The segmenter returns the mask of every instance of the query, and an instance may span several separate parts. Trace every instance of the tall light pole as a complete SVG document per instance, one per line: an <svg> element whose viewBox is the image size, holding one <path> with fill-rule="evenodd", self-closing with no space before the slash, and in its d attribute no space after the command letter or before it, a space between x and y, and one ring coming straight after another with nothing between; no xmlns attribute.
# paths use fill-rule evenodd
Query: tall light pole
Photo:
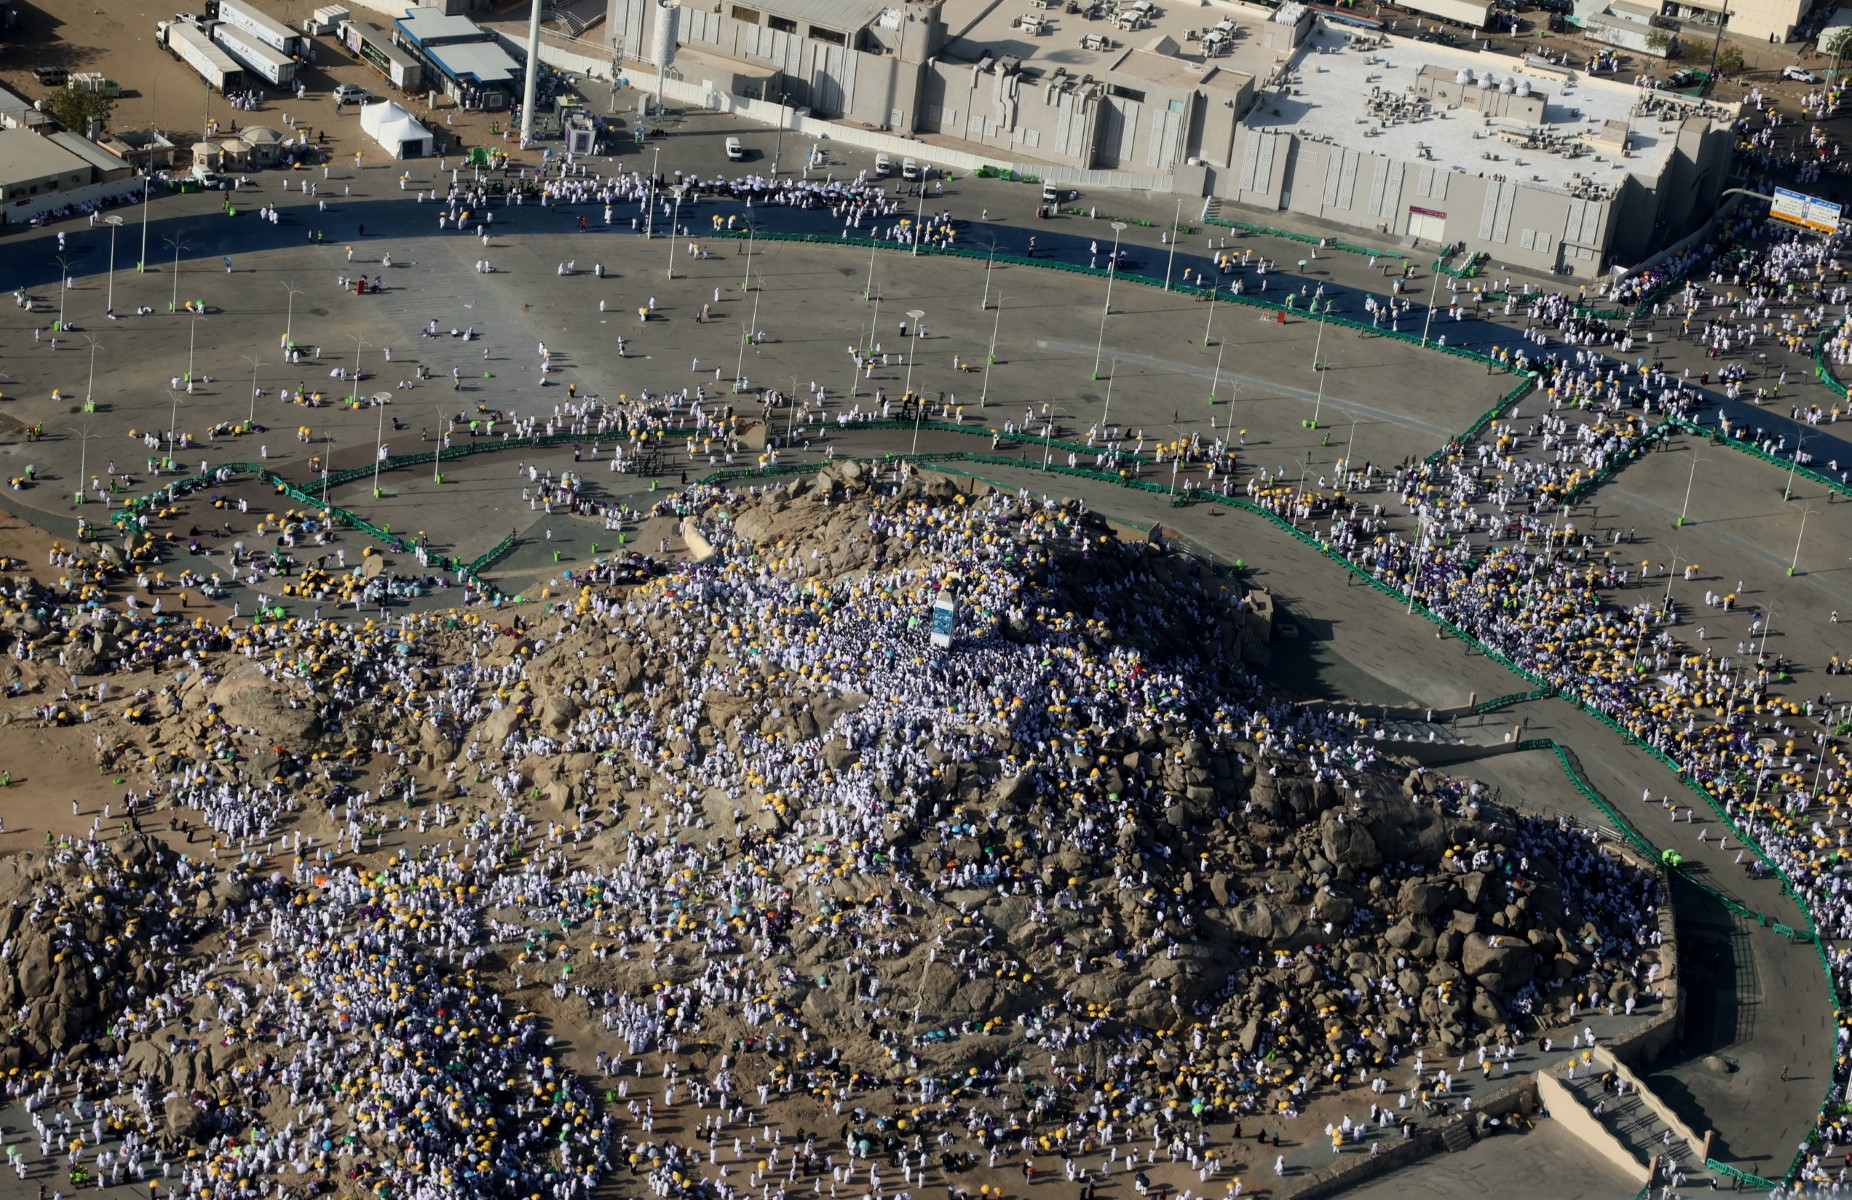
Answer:
<svg viewBox="0 0 1852 1200"><path fill-rule="evenodd" d="M1807 435L1801 437L1791 460L1790 472L1784 487L1783 500L1788 501L1792 499L1792 485L1798 465L1798 461L1804 451L1805 444L1810 440L1812 435Z"/></svg>
<svg viewBox="0 0 1852 1200"><path fill-rule="evenodd" d="M293 335L293 302L296 295L300 294L305 290L294 286L293 281L279 281L286 289L288 296L286 312L286 329L281 348L288 351Z"/></svg>
<svg viewBox="0 0 1852 1200"><path fill-rule="evenodd" d="M1110 410L1110 404L1117 366L1120 360L1116 356L1111 359L1112 368L1108 378L1108 387L1104 403L1101 422L1102 434L1110 440L1108 432L1110 428L1109 416Z"/></svg>
<svg viewBox="0 0 1852 1200"><path fill-rule="evenodd" d="M673 279L673 261L676 241L679 236L679 206L687 189L686 184L677 184L672 188L675 198L675 203L672 217L670 245L668 260L667 275L669 279Z"/></svg>
<svg viewBox="0 0 1852 1200"><path fill-rule="evenodd" d="M258 379L258 371L261 364L261 356L253 355L241 355L241 357L252 364L252 371L250 409L246 427L254 426L255 418L255 410L258 391L257 385Z"/></svg>
<svg viewBox="0 0 1852 1200"><path fill-rule="evenodd" d="M1676 525L1681 528L1686 522L1691 494L1693 489L1696 467L1704 459L1693 451L1690 471L1688 475L1688 483L1681 509Z"/></svg>
<svg viewBox="0 0 1852 1200"><path fill-rule="evenodd" d="M358 386L361 370L361 351L363 347L372 345L358 336L356 342L356 363L352 380L349 401L358 401Z"/></svg>
<svg viewBox="0 0 1852 1200"><path fill-rule="evenodd" d="M916 217L913 234L913 242L911 250L911 257L917 257L919 247L923 237L923 206L925 195L924 179L923 174L919 186L920 192L918 205L916 209Z"/></svg>
<svg viewBox="0 0 1852 1200"><path fill-rule="evenodd" d="M58 255L54 260L59 263L61 269L59 281L60 293L60 309L57 330L63 331L65 324L66 299L70 277L68 264L69 260L68 255Z"/></svg>
<svg viewBox="0 0 1852 1200"><path fill-rule="evenodd" d="M999 303L996 307L989 353L987 355L979 405L980 409L986 407L988 381L991 369L995 361L995 352L1000 324L1000 319L1003 300L1003 293L999 292Z"/></svg>
<svg viewBox="0 0 1852 1200"><path fill-rule="evenodd" d="M647 194L647 204L644 234L646 240L653 238L653 223L656 195L656 181L658 173L661 145L659 144L655 149L649 188Z"/></svg>
<svg viewBox="0 0 1852 1200"><path fill-rule="evenodd" d="M1211 289L1211 300L1208 317L1206 322L1203 343L1205 347L1209 344L1211 339L1216 302L1219 294L1219 277L1215 285Z"/></svg>
<svg viewBox="0 0 1852 1200"><path fill-rule="evenodd" d="M773 159L771 163L771 174L775 180L778 171L778 163L781 156L782 144L782 136L785 124L785 89L781 78L778 96L778 120Z"/></svg>
<svg viewBox="0 0 1852 1200"><path fill-rule="evenodd" d="M1170 290L1176 247L1179 235L1177 230L1180 225L1181 205L1181 198L1179 196L1171 230L1169 235L1170 249L1168 257L1164 290L1168 292Z"/></svg>
<svg viewBox="0 0 1852 1200"><path fill-rule="evenodd" d="M1108 282L1096 349L1096 360L1092 375L1093 380L1099 379L1099 366L1103 356L1103 343L1106 321L1111 311L1110 305L1112 285L1116 275L1117 259L1120 236L1126 227L1125 221L1115 221L1110 224L1114 232L1113 252L1109 261Z"/></svg>
<svg viewBox="0 0 1852 1200"><path fill-rule="evenodd" d="M1322 397L1325 383L1326 373L1321 371L1319 375L1319 387L1316 394L1314 414L1309 427L1314 430L1318 429L1322 405Z"/></svg>
<svg viewBox="0 0 1852 1200"><path fill-rule="evenodd" d="M108 285L106 296L106 315L113 318L113 275L117 232L124 222L120 216L112 214L102 219L111 227Z"/></svg>
<svg viewBox="0 0 1852 1200"><path fill-rule="evenodd" d="M1218 347L1218 352L1212 384L1210 402L1212 406L1219 403L1219 375L1223 359L1223 354L1225 350L1225 343L1220 343ZM1234 418L1231 412L1231 423ZM1213 413L1212 415L1212 428L1213 426Z"/></svg>
<svg viewBox="0 0 1852 1200"><path fill-rule="evenodd" d="M749 224L747 227L749 235L748 248L746 258L745 275L742 280L741 288L742 292L749 290L750 281L752 270L752 260L756 235L756 226Z"/></svg>
<svg viewBox="0 0 1852 1200"><path fill-rule="evenodd" d="M173 389L169 389L171 399L169 428L167 432L168 436L168 465L172 465L174 461L174 453L177 437L177 411L181 404L179 393Z"/></svg>
<svg viewBox="0 0 1852 1200"><path fill-rule="evenodd" d="M144 168L144 194L141 250L137 265L137 273L146 272L148 233L149 204L151 189L151 172Z"/></svg>
<svg viewBox="0 0 1852 1200"><path fill-rule="evenodd" d="M96 355L100 345L94 336L87 333L83 335L90 347L89 380L87 384L84 408L86 412L94 411L93 389L94 385L94 374Z"/></svg>
<svg viewBox="0 0 1852 1200"><path fill-rule="evenodd" d="M87 468L87 443L95 434L92 425L87 425L82 429L68 427L72 433L80 437L80 463L78 480L73 497L73 503L79 505L86 503L85 476Z"/></svg>
<svg viewBox="0 0 1852 1200"><path fill-rule="evenodd" d="M182 249L191 250L190 246L177 236L163 239L164 243L174 248L173 291L170 301L170 313L176 311L178 306L178 263Z"/></svg>
<svg viewBox="0 0 1852 1200"><path fill-rule="evenodd" d="M1436 268L1433 272L1433 278L1421 343L1421 347L1426 348L1432 323L1440 273Z"/></svg>
<svg viewBox="0 0 1852 1200"><path fill-rule="evenodd" d="M1812 511L1811 505L1803 508L1803 514L1794 552L1787 574L1791 577L1796 574L1798 565L1798 558L1804 536L1806 522Z"/></svg>
<svg viewBox="0 0 1852 1200"><path fill-rule="evenodd" d="M924 310L910 310L907 314L913 325L912 347L909 354L908 363L908 370L905 377L904 392L910 394L911 390L910 382L914 364L917 354L917 344L919 336L919 321L924 314Z"/></svg>
<svg viewBox="0 0 1852 1200"><path fill-rule="evenodd" d="M869 269L864 291L864 301L869 300L873 296L872 285L875 263L876 252L879 240L871 237ZM750 238L749 240L749 254L750 252Z"/></svg>
<svg viewBox="0 0 1852 1200"><path fill-rule="evenodd" d="M1319 354L1322 348L1322 336L1325 325L1325 315L1321 312L1319 325L1315 342L1314 354L1312 361L1312 369L1319 372L1322 368L1320 363Z"/></svg>
<svg viewBox="0 0 1852 1200"><path fill-rule="evenodd" d="M435 408L436 413L435 442L433 457L433 484L438 486L442 484L441 469L441 452L446 431L442 406L438 404Z"/></svg>
<svg viewBox="0 0 1852 1200"><path fill-rule="evenodd" d="M375 469L372 489L374 498L378 499L380 495L379 478L384 455L383 436L384 410L388 394L383 393L373 396L373 401L378 411L376 426Z"/></svg>
<svg viewBox="0 0 1852 1200"><path fill-rule="evenodd" d="M195 359L196 336L197 324L199 320L204 319L204 313L193 313L190 321L189 350L187 376L188 382L192 382Z"/></svg>
<svg viewBox="0 0 1852 1200"><path fill-rule="evenodd" d="M997 244L994 240L988 244L989 252L987 262L983 297L980 304L980 312L988 307L988 292Z"/></svg>

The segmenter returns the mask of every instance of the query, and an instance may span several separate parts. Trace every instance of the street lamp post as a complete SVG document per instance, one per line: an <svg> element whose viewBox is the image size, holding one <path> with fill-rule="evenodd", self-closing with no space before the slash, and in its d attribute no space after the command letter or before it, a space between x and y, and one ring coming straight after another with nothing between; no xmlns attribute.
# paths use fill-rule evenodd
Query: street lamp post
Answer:
<svg viewBox="0 0 1852 1200"><path fill-rule="evenodd" d="M1314 414L1309 427L1314 430L1318 429L1322 405L1322 398L1325 382L1325 373L1321 371L1319 379L1319 386L1316 396Z"/></svg>
<svg viewBox="0 0 1852 1200"><path fill-rule="evenodd" d="M86 502L85 485L84 481L87 468L87 443L90 438L97 435L91 426L87 426L81 430L69 426L71 432L80 438L80 464L77 484L73 496L73 503L80 505Z"/></svg>
<svg viewBox="0 0 1852 1200"><path fill-rule="evenodd" d="M1322 348L1322 336L1325 326L1325 315L1321 313L1315 344L1312 366L1313 370L1318 371L1322 370L1319 356Z"/></svg>
<svg viewBox="0 0 1852 1200"><path fill-rule="evenodd" d="M1803 514L1794 552L1787 574L1791 577L1797 573L1798 559L1803 539L1807 520L1813 510L1811 506L1803 508Z"/></svg>
<svg viewBox="0 0 1852 1200"><path fill-rule="evenodd" d="M911 257L917 257L919 246L922 239L923 225L923 207L925 195L923 178L919 186L919 202L916 208L916 218L914 226L911 253Z"/></svg>
<svg viewBox="0 0 1852 1200"><path fill-rule="evenodd" d="M144 194L141 250L137 265L137 273L146 272L148 231L149 203L151 191L151 173L144 170Z"/></svg>
<svg viewBox="0 0 1852 1200"><path fill-rule="evenodd" d="M746 256L745 273L741 285L742 292L749 290L752 267L752 260L756 235L756 226L748 224L747 228L749 235L748 248Z"/></svg>
<svg viewBox="0 0 1852 1200"><path fill-rule="evenodd" d="M673 261L676 241L679 236L679 206L687 189L685 184L678 184L672 190L675 197L675 202L672 215L670 245L667 274L669 279L673 279Z"/></svg>
<svg viewBox="0 0 1852 1200"><path fill-rule="evenodd" d="M170 302L170 313L175 311L178 307L178 265L180 254L183 249L191 250L191 246L178 237L163 238L164 243L173 247L174 251L173 284L173 290Z"/></svg>
<svg viewBox="0 0 1852 1200"><path fill-rule="evenodd" d="M257 385L259 368L261 364L261 356L253 355L241 355L245 360L251 363L253 369L252 373L250 407L249 415L247 421L247 427L254 426L255 418L255 410L258 391Z"/></svg>
<svg viewBox="0 0 1852 1200"><path fill-rule="evenodd" d="M778 163L781 156L782 144L782 136L785 124L785 90L781 81L778 97L778 119L774 153L771 165L771 173L774 179L778 172Z"/></svg>
<svg viewBox="0 0 1852 1200"><path fill-rule="evenodd" d="M111 214L103 219L111 228L108 282L106 297L106 316L113 317L113 275L117 232L124 222L120 216Z"/></svg>
<svg viewBox="0 0 1852 1200"><path fill-rule="evenodd" d="M96 354L101 345L93 336L87 333L83 335L90 346L89 380L87 384L84 408L86 412L94 411L94 402L93 395Z"/></svg>
<svg viewBox="0 0 1852 1200"><path fill-rule="evenodd" d="M1103 356L1103 343L1106 321L1111 311L1110 303L1113 282L1116 276L1117 259L1120 235L1126 227L1125 222L1115 221L1111 226L1114 231L1113 251L1109 260L1108 282L1096 348L1096 360L1092 375L1093 380L1099 379L1098 368Z"/></svg>
<svg viewBox="0 0 1852 1200"><path fill-rule="evenodd" d="M873 297L872 284L878 240L871 238L869 268L864 290L864 300L866 301Z"/></svg>
<svg viewBox="0 0 1852 1200"><path fill-rule="evenodd" d="M65 326L66 298L68 291L69 278L68 255L60 255L55 258L61 268L59 281L60 295L60 309L57 329L62 332Z"/></svg>
<svg viewBox="0 0 1852 1200"><path fill-rule="evenodd" d="M1219 294L1219 278L1217 284L1211 288L1211 302L1209 308L1208 319L1205 326L1205 332L1203 343L1205 347L1209 344L1211 337L1216 304Z"/></svg>
<svg viewBox="0 0 1852 1200"><path fill-rule="evenodd" d="M363 346L370 346L370 343L365 343L361 337L356 338L356 363L351 384L349 401L358 401L358 387L361 371L361 352Z"/></svg>
<svg viewBox="0 0 1852 1200"><path fill-rule="evenodd" d="M1211 405L1219 403L1219 376L1226 344L1220 344L1218 348L1218 352L1212 385L1212 390L1210 400Z"/></svg>
<svg viewBox="0 0 1852 1200"><path fill-rule="evenodd" d="M995 361L995 352L1000 324L1001 311L1003 300L1003 293L999 292L999 302L993 320L993 332L986 360L983 382L980 395L980 409L986 407L989 374Z"/></svg>
<svg viewBox="0 0 1852 1200"><path fill-rule="evenodd" d="M446 431L442 405L436 406L437 422L435 430L433 461L433 484L438 486L442 484L441 469L441 451L443 447Z"/></svg>
<svg viewBox="0 0 1852 1200"><path fill-rule="evenodd" d="M1167 293L1170 289L1180 220L1182 198L1178 197L1177 206L1169 236L1170 249L1167 261L1166 276L1164 289Z"/></svg>
<svg viewBox="0 0 1852 1200"><path fill-rule="evenodd" d="M1111 359L1111 371L1108 377L1108 387L1103 406L1101 422L1102 434L1110 440L1110 427L1109 416L1113 385L1116 379L1116 369L1120 360L1116 356Z"/></svg>
<svg viewBox="0 0 1852 1200"><path fill-rule="evenodd" d="M989 253L987 257L987 262L983 297L980 303L980 312L988 307L988 294L997 243L993 241L988 244Z"/></svg>
<svg viewBox="0 0 1852 1200"><path fill-rule="evenodd" d="M169 388L171 402L169 428L167 432L168 438L168 467L173 466L177 431L177 410L181 403L179 393Z"/></svg>
<svg viewBox="0 0 1852 1200"><path fill-rule="evenodd" d="M1435 268L1433 275L1433 279L1421 343L1422 348L1426 348L1432 322L1440 272Z"/></svg>
<svg viewBox="0 0 1852 1200"><path fill-rule="evenodd" d="M378 411L376 426L375 470L373 480L372 490L375 500L380 497L379 481L382 462L384 456L383 431L385 400L383 394L373 398Z"/></svg>
<svg viewBox="0 0 1852 1200"><path fill-rule="evenodd" d="M653 222L656 194L656 183L659 173L659 162L661 148L660 144L655 148L652 164L652 170L648 192L648 208L646 215L644 235L646 239L653 238Z"/></svg>
<svg viewBox="0 0 1852 1200"><path fill-rule="evenodd" d="M292 281L279 281L286 289L288 296L288 301L286 311L286 330L283 336L283 343L281 348L287 351L293 335L293 303L295 296L302 293L304 289L297 288Z"/></svg>
<svg viewBox="0 0 1852 1200"><path fill-rule="evenodd" d="M917 344L919 336L919 321L924 314L924 310L910 310L907 314L913 325L912 348L909 353L908 364L908 369L905 379L904 390L907 394L911 392L910 381L915 360L917 356Z"/></svg>
<svg viewBox="0 0 1852 1200"><path fill-rule="evenodd" d="M1693 452L1687 487L1681 507L1681 512L1676 523L1681 528L1686 522L1690 498L1695 480L1695 471L1702 458Z"/></svg>
<svg viewBox="0 0 1852 1200"><path fill-rule="evenodd" d="M198 321L205 318L203 313L194 313L191 317L190 324L188 365L186 378L188 382L192 382L195 362L196 333Z"/></svg>
<svg viewBox="0 0 1852 1200"><path fill-rule="evenodd" d="M1792 500L1792 487L1799 460L1804 450L1805 445L1812 435L1801 437L1791 460L1790 472L1785 485L1783 497L1784 501Z"/></svg>

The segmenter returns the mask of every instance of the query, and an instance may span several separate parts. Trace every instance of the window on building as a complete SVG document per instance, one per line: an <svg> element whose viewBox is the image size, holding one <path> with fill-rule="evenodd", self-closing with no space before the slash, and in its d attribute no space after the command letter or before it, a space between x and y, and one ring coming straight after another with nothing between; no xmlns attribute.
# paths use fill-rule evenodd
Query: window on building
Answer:
<svg viewBox="0 0 1852 1200"><path fill-rule="evenodd" d="M1168 108L1171 113L1182 113L1184 110L1184 102L1179 99L1173 99L1168 102Z"/></svg>
<svg viewBox="0 0 1852 1200"><path fill-rule="evenodd" d="M772 16L767 19L767 26L775 31L793 33L797 32L797 23L793 20L788 18Z"/></svg>
<svg viewBox="0 0 1852 1200"><path fill-rule="evenodd" d="M758 10L735 4L730 11L734 20L757 26L762 18Z"/></svg>
<svg viewBox="0 0 1852 1200"><path fill-rule="evenodd" d="M839 46L844 46L847 42L846 35L841 32L812 25L809 29L809 38Z"/></svg>
<svg viewBox="0 0 1852 1200"><path fill-rule="evenodd" d="M1107 93L1113 97L1139 103L1145 102L1146 94L1142 91L1115 84L1108 84Z"/></svg>

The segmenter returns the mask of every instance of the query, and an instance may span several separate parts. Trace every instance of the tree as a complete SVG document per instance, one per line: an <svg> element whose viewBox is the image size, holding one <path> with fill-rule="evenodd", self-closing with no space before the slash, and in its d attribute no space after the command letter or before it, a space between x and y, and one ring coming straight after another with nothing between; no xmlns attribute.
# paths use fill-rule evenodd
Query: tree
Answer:
<svg viewBox="0 0 1852 1200"><path fill-rule="evenodd" d="M1836 71L1844 59L1852 55L1852 26L1844 26L1834 31L1821 41L1819 49L1822 53L1832 57Z"/></svg>
<svg viewBox="0 0 1852 1200"><path fill-rule="evenodd" d="M57 90L51 100L51 113L62 127L81 136L89 136L91 119L98 119L105 128L113 113L115 99L102 93L67 86Z"/></svg>
<svg viewBox="0 0 1852 1200"><path fill-rule="evenodd" d="M1648 50L1656 55L1665 55L1672 40L1672 34L1667 30L1655 27L1648 32L1645 39L1645 45Z"/></svg>
<svg viewBox="0 0 1852 1200"><path fill-rule="evenodd" d="M1732 45L1724 45L1719 50L1717 57L1718 73L1725 75L1734 75L1744 70L1745 62L1743 52L1739 47Z"/></svg>

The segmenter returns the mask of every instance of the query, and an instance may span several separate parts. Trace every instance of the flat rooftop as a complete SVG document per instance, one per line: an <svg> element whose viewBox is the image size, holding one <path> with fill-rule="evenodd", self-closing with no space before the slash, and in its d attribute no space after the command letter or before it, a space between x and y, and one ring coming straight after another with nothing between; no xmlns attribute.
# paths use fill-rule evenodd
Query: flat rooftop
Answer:
<svg viewBox="0 0 1852 1200"><path fill-rule="evenodd" d="M0 183L13 184L42 179L84 169L89 165L84 159L48 138L26 129L7 129L0 132Z"/></svg>
<svg viewBox="0 0 1852 1200"><path fill-rule="evenodd" d="M1179 64L1207 64L1263 81L1284 55L1262 48L1260 32L1271 11L1219 3L1204 6L1197 0L1154 0L1161 14L1147 27L1124 32L1104 18L1092 19L1065 12L1065 0L1046 8L1035 8L1030 0L948 0L941 12L947 27L946 58L975 62L987 52L998 58L1013 56L1021 59L1025 68L1051 75L1055 67L1065 67L1072 76L1091 74L1102 80L1133 50L1144 52L1164 36L1177 46L1173 61ZM1204 56L1199 35L1226 19L1236 26L1230 52L1212 57ZM1046 22L1049 31L1035 35L1011 23L1022 16L1034 16ZM1109 49L1083 49L1081 40L1090 35L1109 39ZM1192 76L1183 86L1195 87L1202 81Z"/></svg>
<svg viewBox="0 0 1852 1200"><path fill-rule="evenodd" d="M497 42L452 43L434 47L426 46L425 51L429 58L457 79L472 79L481 84L490 84L510 80L518 75L519 65Z"/></svg>
<svg viewBox="0 0 1852 1200"><path fill-rule="evenodd" d="M416 43L427 46L454 40L466 41L488 38L491 34L466 17L447 15L441 9L430 7L414 7L408 9L405 15L392 23Z"/></svg>
<svg viewBox="0 0 1852 1200"><path fill-rule="evenodd" d="M1263 93L1244 122L1251 128L1289 131L1301 137L1411 162L1426 161L1467 174L1498 174L1520 182L1567 191L1580 177L1607 188L1618 188L1630 172L1649 185L1656 183L1672 152L1677 124L1632 112L1645 93L1629 84L1530 70L1517 59L1391 37L1381 46L1320 23L1294 55L1286 82L1292 94ZM1435 107L1427 118L1384 123L1368 114L1373 88L1393 96L1408 94L1425 67L1451 77L1461 71L1492 72L1499 82L1523 83L1546 98L1541 128L1557 138L1580 138L1589 150L1579 156L1520 147L1491 131L1519 129L1523 123L1510 118L1487 118L1473 109ZM1623 159L1610 142L1617 121L1626 129L1632 156Z"/></svg>

